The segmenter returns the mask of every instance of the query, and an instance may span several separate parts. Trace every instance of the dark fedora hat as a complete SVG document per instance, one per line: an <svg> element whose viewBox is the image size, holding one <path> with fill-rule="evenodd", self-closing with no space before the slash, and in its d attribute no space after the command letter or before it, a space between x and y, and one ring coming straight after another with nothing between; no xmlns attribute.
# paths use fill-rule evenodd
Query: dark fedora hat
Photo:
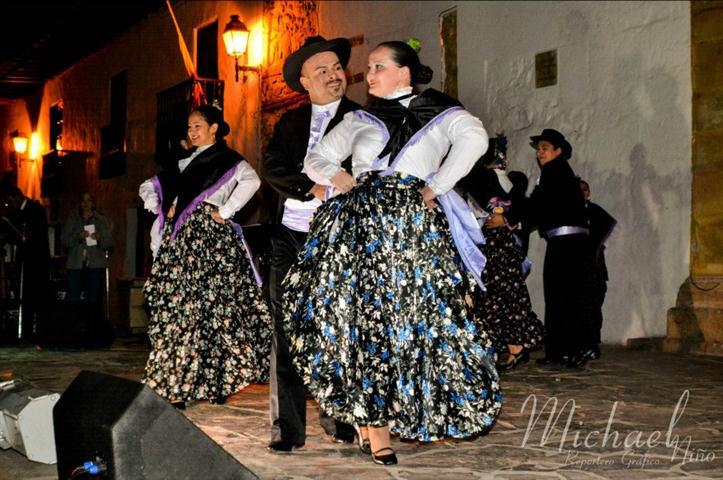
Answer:
<svg viewBox="0 0 723 480"><path fill-rule="evenodd" d="M542 134L530 137L530 144L533 148L537 148L537 144L541 141L547 141L552 144L556 148L561 148L563 155L568 157L571 156L572 150L570 143L566 140L564 135L558 131L553 129L543 129Z"/></svg>
<svg viewBox="0 0 723 480"><path fill-rule="evenodd" d="M345 38L339 38L327 40L321 36L313 36L307 38L303 45L299 49L288 56L284 63L282 72L284 80L292 90L302 93L307 92L301 84L299 80L304 62L314 55L323 52L330 51L336 53L341 64L342 68L346 68L351 52L351 43Z"/></svg>

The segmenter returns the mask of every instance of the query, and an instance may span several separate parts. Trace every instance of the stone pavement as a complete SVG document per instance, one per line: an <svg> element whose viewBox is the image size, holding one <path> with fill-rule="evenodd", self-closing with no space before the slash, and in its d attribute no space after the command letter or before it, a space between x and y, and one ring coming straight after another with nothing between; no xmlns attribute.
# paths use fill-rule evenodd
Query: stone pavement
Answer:
<svg viewBox="0 0 723 480"><path fill-rule="evenodd" d="M264 449L268 441L268 385L252 386L230 398L226 405L217 406L199 402L182 413L262 479L433 479L623 479L627 480L688 478L697 479L723 478L723 358L636 351L605 347L602 358L579 370L555 369L528 363L503 377L505 401L498 423L487 436L470 441L443 441L430 444L393 440L400 464L392 468L375 465L354 446L331 444L319 428L315 402L309 401L308 439L305 448L290 454L273 454ZM62 392L81 370L87 369L137 380L141 378L147 351L142 347L117 346L107 351L36 351L30 348L0 348L0 372L12 371L13 375L48 391ZM0 451L0 480L43 480L56 478L56 467L32 462L13 450ZM533 408L539 418L535 425L529 426Z"/></svg>

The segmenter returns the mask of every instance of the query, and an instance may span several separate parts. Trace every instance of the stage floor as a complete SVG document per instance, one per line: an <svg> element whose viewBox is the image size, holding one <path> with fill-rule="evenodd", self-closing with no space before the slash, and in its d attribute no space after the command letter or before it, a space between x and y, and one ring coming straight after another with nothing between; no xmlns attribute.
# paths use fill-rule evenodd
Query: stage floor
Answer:
<svg viewBox="0 0 723 480"><path fill-rule="evenodd" d="M488 435L471 441L445 441L429 444L393 441L400 463L392 468L375 465L354 446L334 444L323 434L317 420L318 411L314 400L308 400L308 438L305 448L290 454L277 454L266 451L268 440L268 385L254 385L232 396L224 406L197 402L182 413L261 479L413 479L417 480L466 479L636 479L723 478L723 358L645 352L604 347L602 358L578 370L539 367L533 361L502 377L505 402L497 423ZM81 370L91 370L136 380L141 378L148 350L141 346L117 343L111 349L92 351L55 351L13 347L0 348L0 372L30 382L39 388L61 393ZM55 466L32 462L13 450L0 450L0 480L41 480L57 478ZM557 401L555 415L550 417L554 400L541 412L549 398ZM534 401L537 423L530 427Z"/></svg>

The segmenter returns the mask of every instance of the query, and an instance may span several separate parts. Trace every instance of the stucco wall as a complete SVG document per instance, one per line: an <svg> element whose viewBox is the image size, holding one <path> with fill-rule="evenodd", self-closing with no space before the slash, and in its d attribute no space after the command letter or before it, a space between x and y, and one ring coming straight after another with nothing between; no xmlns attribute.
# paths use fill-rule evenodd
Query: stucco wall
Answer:
<svg viewBox="0 0 723 480"><path fill-rule="evenodd" d="M491 133L504 130L508 137L510 168L525 171L534 182L539 173L527 138L549 126L565 132L574 147L572 168L590 182L593 199L619 220L618 228L608 243L607 261L611 277L604 313L603 342L622 343L628 338L665 335L667 309L674 305L678 289L689 273L689 256L691 196L691 134L690 11L689 2L458 2L459 97L469 110L481 118ZM369 48L382 40L413 36L422 39L421 59L437 72L441 70L437 15L456 2L320 2L320 32L328 37L364 34L368 44L353 53L352 74L364 69ZM558 85L539 89L534 86L534 54L554 49L558 50ZM528 282L535 309L542 318L544 307L541 279L544 243L534 234L530 245L534 268ZM356 100L364 100L363 87L356 84L349 92ZM430 85L439 88L439 77Z"/></svg>

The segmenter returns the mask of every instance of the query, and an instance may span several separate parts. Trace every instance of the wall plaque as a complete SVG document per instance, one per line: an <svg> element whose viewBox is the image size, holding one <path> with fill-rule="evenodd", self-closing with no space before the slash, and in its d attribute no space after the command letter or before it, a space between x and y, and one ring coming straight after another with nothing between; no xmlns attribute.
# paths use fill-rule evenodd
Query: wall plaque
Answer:
<svg viewBox="0 0 723 480"><path fill-rule="evenodd" d="M557 50L551 50L537 54L535 55L535 84L536 88L540 88L555 85L557 84Z"/></svg>

